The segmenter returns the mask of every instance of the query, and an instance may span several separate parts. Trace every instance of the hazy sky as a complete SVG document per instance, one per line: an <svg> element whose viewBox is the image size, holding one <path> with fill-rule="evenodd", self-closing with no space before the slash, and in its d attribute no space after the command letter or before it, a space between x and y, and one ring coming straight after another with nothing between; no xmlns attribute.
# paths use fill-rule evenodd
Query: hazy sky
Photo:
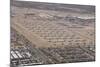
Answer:
<svg viewBox="0 0 100 67"><path fill-rule="evenodd" d="M46 2L50 2L59 3L63 3L76 4L82 4L91 5L95 5L95 0L20 0L23 1L35 1Z"/></svg>

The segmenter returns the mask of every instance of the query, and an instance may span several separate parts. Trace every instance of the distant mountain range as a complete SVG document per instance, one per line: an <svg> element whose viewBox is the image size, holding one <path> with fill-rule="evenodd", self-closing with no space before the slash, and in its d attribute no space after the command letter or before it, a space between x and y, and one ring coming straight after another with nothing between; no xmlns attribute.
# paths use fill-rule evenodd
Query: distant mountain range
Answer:
<svg viewBox="0 0 100 67"><path fill-rule="evenodd" d="M11 5L13 5L19 7L32 8L39 9L48 10L61 11L69 11L74 12L87 13L95 13L95 6L93 5L81 5L71 4L67 4L53 3L39 2L29 1L25 2L27 1L17 1L13 0L12 2L11 0Z"/></svg>

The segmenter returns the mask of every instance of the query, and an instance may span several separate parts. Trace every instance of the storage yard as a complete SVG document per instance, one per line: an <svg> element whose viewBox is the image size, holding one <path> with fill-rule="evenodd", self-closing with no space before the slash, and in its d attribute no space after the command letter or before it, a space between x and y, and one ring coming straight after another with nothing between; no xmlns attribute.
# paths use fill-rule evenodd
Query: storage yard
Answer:
<svg viewBox="0 0 100 67"><path fill-rule="evenodd" d="M65 4L46 3L36 2L32 2L16 1L12 1L11 4L11 65L12 67L20 65L26 66L29 65L50 64L66 63L81 62L95 61L95 8L94 6L86 5L82 6L84 5Z"/></svg>

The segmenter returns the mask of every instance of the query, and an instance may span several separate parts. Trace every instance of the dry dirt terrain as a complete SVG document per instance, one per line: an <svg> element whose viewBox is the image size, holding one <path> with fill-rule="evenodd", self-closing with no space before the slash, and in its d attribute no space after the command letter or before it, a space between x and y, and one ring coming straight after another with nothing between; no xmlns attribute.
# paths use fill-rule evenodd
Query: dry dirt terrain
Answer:
<svg viewBox="0 0 100 67"><path fill-rule="evenodd" d="M48 64L69 63L76 62L81 62L94 61L95 59L95 6L91 5L83 5L65 4L49 3L37 2L33 2L17 1L11 1L11 65L12 67L20 65L26 66L24 65L29 65Z"/></svg>

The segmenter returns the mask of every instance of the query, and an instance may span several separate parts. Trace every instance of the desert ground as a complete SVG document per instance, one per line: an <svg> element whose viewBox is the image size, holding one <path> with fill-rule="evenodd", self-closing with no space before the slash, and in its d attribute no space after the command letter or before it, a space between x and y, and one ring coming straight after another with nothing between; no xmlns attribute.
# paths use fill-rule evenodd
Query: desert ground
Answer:
<svg viewBox="0 0 100 67"><path fill-rule="evenodd" d="M91 5L84 5L66 4L49 3L39 2L35 2L27 1L29 2L21 1L17 1L13 0L15 1L11 1L11 42L11 65L12 67L20 65L26 66L24 65L29 65L48 64L69 63L78 62L82 62L95 61L95 6Z"/></svg>

